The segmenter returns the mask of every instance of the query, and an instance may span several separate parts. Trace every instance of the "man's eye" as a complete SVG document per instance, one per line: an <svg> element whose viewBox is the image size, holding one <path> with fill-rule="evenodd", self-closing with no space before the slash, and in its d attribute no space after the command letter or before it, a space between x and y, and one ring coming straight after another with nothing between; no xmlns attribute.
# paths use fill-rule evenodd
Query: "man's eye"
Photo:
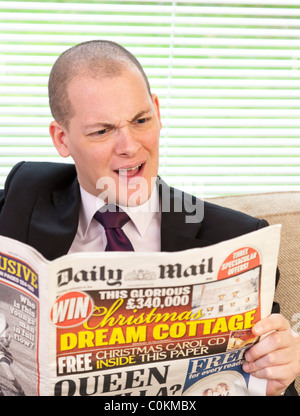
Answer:
<svg viewBox="0 0 300 416"><path fill-rule="evenodd" d="M89 136L93 137L97 137L105 135L109 130L107 129L103 129L101 130L100 130L90 133Z"/></svg>
<svg viewBox="0 0 300 416"><path fill-rule="evenodd" d="M147 122L148 120L148 118L141 118L137 120L137 124L143 124Z"/></svg>
<svg viewBox="0 0 300 416"><path fill-rule="evenodd" d="M98 131L94 134L101 135L105 135L103 134L107 133L108 129L103 129Z"/></svg>

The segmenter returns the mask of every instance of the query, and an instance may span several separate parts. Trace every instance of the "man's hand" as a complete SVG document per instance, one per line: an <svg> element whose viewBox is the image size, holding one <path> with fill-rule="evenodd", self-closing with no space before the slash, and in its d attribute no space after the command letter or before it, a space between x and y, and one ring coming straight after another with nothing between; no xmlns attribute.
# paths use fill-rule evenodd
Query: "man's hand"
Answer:
<svg viewBox="0 0 300 416"><path fill-rule="evenodd" d="M270 316L258 322L253 326L252 331L254 335L259 336L267 335L247 351L245 355L246 363L242 366L245 371L258 378L267 379L267 395L279 395L285 391L288 386L292 383L300 371L300 337L293 334L289 323L281 314L271 314Z"/></svg>

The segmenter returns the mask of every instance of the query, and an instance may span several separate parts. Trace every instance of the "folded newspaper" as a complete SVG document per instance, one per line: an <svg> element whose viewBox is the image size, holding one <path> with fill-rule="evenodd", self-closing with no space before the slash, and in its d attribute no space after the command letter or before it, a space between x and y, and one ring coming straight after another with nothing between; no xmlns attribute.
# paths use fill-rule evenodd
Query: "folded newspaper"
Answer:
<svg viewBox="0 0 300 416"><path fill-rule="evenodd" d="M213 246L171 253L82 253L67 255L50 262L29 246L5 237L0 237L0 395L95 396L154 396L265 395L266 382L250 376L242 370L245 352L258 340L250 331L255 322L271 313L280 237L280 225L274 225Z"/></svg>

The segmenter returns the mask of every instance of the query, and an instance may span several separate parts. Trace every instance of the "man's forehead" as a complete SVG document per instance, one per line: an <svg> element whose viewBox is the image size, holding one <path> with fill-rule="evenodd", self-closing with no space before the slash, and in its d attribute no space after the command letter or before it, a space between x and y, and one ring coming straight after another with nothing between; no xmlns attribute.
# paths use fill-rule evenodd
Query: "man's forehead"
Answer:
<svg viewBox="0 0 300 416"><path fill-rule="evenodd" d="M153 112L153 102L142 77L137 70L124 71L120 76L111 78L103 77L95 77L88 73L82 72L72 79L69 85L68 94L74 110L74 115L80 118L84 118L84 128L96 127L97 124L106 124L117 125L121 122L134 120L134 118L147 113ZM135 78L137 74L140 78Z"/></svg>

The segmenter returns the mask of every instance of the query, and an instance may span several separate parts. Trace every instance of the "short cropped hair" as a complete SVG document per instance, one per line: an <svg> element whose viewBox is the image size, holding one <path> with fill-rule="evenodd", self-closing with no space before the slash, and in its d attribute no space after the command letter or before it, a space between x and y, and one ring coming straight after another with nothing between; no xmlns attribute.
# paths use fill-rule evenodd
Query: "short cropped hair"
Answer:
<svg viewBox="0 0 300 416"><path fill-rule="evenodd" d="M70 119L73 117L74 113L68 94L68 87L71 80L76 76L80 74L86 74L96 78L98 77L111 78L121 75L124 70L131 66L135 66L141 73L145 81L149 94L151 95L150 85L147 77L141 65L134 55L120 45L112 41L100 40L94 40L79 44L67 50L61 54L53 66L50 75L48 85L49 102L52 115L56 121L68 129Z"/></svg>

